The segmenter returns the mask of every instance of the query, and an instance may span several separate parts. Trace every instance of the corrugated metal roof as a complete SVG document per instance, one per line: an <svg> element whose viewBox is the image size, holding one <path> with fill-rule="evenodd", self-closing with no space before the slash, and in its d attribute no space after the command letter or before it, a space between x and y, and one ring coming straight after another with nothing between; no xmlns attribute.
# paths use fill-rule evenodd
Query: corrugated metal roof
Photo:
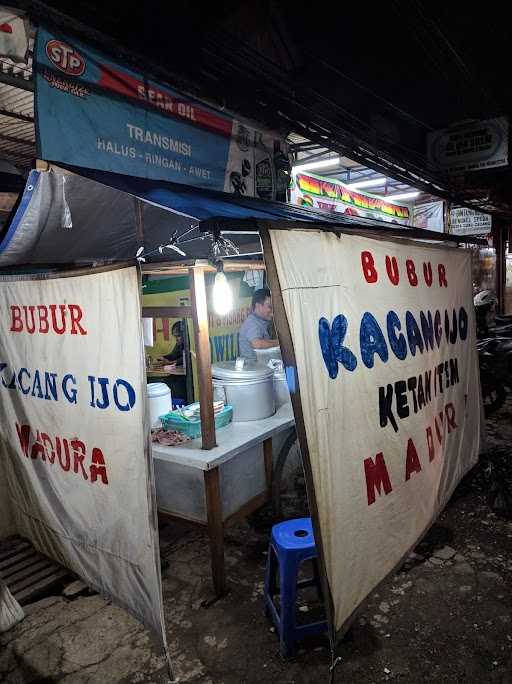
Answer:
<svg viewBox="0 0 512 684"><path fill-rule="evenodd" d="M32 82L32 71L33 37L29 42L29 56L27 64L19 64L5 57L0 58L0 157L9 161L19 168L24 169L30 168L36 155L34 115L34 94L30 89ZM15 81L19 81L19 88Z"/></svg>

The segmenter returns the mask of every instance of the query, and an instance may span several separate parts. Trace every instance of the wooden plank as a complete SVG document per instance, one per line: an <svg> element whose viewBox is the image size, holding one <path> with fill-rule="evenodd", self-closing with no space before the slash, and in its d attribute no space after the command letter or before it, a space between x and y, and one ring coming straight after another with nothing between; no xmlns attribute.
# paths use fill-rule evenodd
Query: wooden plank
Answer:
<svg viewBox="0 0 512 684"><path fill-rule="evenodd" d="M158 516L166 519L173 520L179 520L184 521L191 524L196 525L203 527L207 526L207 521L199 520L189 516L170 511L160 508L158 508Z"/></svg>
<svg viewBox="0 0 512 684"><path fill-rule="evenodd" d="M208 471L204 471L204 476L208 525L208 531L210 542L212 573L213 583L216 596L221 597L227 593L224 557L224 534L222 516L222 506L220 492L220 484L219 469L216 468Z"/></svg>
<svg viewBox="0 0 512 684"><path fill-rule="evenodd" d="M263 506L268 500L268 489L255 496L247 502L239 509L226 518L224 522L224 528L233 522L245 518Z"/></svg>
<svg viewBox="0 0 512 684"><path fill-rule="evenodd" d="M272 439L271 437L264 440L263 445L263 449L265 472L266 483L267 487L268 499L272 498L271 497L272 489L273 465L273 450Z"/></svg>
<svg viewBox="0 0 512 684"><path fill-rule="evenodd" d="M284 366L295 372L295 391L291 392L291 397L295 420L297 434L299 441L305 475L309 509L313 525L323 592L329 627L329 634L331 645L333 651L337 635L334 626L334 606L327 576L319 515L304 419L296 361L292 337L283 298L269 232L257 221L262 242L268 282L271 290L275 324L279 339Z"/></svg>
<svg viewBox="0 0 512 684"><path fill-rule="evenodd" d="M0 571L0 575L5 578L9 577L20 570L22 570L26 567L31 567L40 560L45 557L38 553L34 550L32 550L34 554L5 569Z"/></svg>
<svg viewBox="0 0 512 684"><path fill-rule="evenodd" d="M34 549L30 545L28 548L18 552L14 555L0 563L0 573L2 573L8 569L11 566L16 564L24 559L26 559L36 553Z"/></svg>
<svg viewBox="0 0 512 684"><path fill-rule="evenodd" d="M9 583L9 586L11 593L16 594L29 587L36 584L45 579L61 571L65 574L70 574L70 571L55 564L51 564L35 573L16 582Z"/></svg>
<svg viewBox="0 0 512 684"><path fill-rule="evenodd" d="M145 264L140 265L143 275L157 275L166 276L189 275L189 270L193 265L185 260L181 262L164 262ZM223 260L225 272L240 272L252 270L264 270L265 266L264 262L260 260L256 261L246 260L237 260L230 258ZM217 268L206 263L202 266L206 272L215 273Z"/></svg>
<svg viewBox="0 0 512 684"><path fill-rule="evenodd" d="M21 591L15 593L11 591L18 602L22 605L24 605L28 603L53 587L58 582L72 573L65 569L61 569L56 571L51 575L28 587Z"/></svg>
<svg viewBox="0 0 512 684"><path fill-rule="evenodd" d="M19 551L31 546L30 545L29 542L20 539L15 542L11 543L6 543L0 552L0 563L4 560L8 558L13 555Z"/></svg>
<svg viewBox="0 0 512 684"><path fill-rule="evenodd" d="M144 306L142 309L142 318L192 318L192 306Z"/></svg>
<svg viewBox="0 0 512 684"><path fill-rule="evenodd" d="M208 322L207 301L203 266L194 266L190 271L190 278L191 298L193 313L193 321L195 337L195 346L198 376L200 411L202 438L202 448L208 450L216 447L215 419L213 405L213 393L211 363L211 357Z"/></svg>
<svg viewBox="0 0 512 684"><path fill-rule="evenodd" d="M34 575L46 568L56 568L55 563L49 559L39 555L36 559L35 563L28 565L24 568L20 569L13 573L2 575L3 579L10 585L16 584L17 582Z"/></svg>

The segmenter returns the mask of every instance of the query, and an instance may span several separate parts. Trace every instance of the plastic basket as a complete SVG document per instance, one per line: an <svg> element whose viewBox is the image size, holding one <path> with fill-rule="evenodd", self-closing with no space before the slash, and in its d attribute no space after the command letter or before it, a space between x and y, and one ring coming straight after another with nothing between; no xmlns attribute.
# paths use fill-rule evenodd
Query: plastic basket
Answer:
<svg viewBox="0 0 512 684"><path fill-rule="evenodd" d="M187 435L193 439L197 438L201 436L201 423L199 419L195 420L186 419L177 412L174 411L160 417L164 430L177 431ZM222 428L231 422L232 418L233 409L231 405L226 405L223 410L218 413L215 417L215 425L216 429Z"/></svg>

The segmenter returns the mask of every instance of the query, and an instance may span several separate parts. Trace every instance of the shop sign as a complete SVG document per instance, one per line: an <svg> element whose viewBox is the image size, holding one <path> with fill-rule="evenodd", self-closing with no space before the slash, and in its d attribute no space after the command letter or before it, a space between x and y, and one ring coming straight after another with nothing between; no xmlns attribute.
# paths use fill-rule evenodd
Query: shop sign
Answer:
<svg viewBox="0 0 512 684"><path fill-rule="evenodd" d="M1 472L5 472L7 491L19 534L30 539L38 550L72 570L89 585L135 615L155 636L163 647L166 642L162 613L162 599L153 475L149 445L149 427L145 428L146 394L140 313L141 307L137 269L132 267L71 277L0 276L0 422L2 429L0 444Z"/></svg>
<svg viewBox="0 0 512 684"><path fill-rule="evenodd" d="M382 197L351 189L336 180L308 173L297 173L292 180L292 203L302 206L310 207L334 213L342 213L348 216L371 218L377 220L407 225L411 223L411 205L387 201Z"/></svg>
<svg viewBox="0 0 512 684"><path fill-rule="evenodd" d="M413 206L413 225L417 228L438 232L444 232L444 201L434 201Z"/></svg>
<svg viewBox="0 0 512 684"><path fill-rule="evenodd" d="M492 229L492 217L493 216L464 207L457 207L450 210L450 232L457 235L485 235L490 233Z"/></svg>
<svg viewBox="0 0 512 684"><path fill-rule="evenodd" d="M288 182L288 146L277 134L257 129L149 79L141 72L133 71L74 39L59 37L40 27L36 43L36 107L39 157L50 161L158 180L164 180L249 196L285 200Z"/></svg>
<svg viewBox="0 0 512 684"><path fill-rule="evenodd" d="M0 6L0 57L5 57L12 60L15 63L26 63L29 45L27 28L28 22L21 11L8 7L4 7Z"/></svg>
<svg viewBox="0 0 512 684"><path fill-rule="evenodd" d="M443 509L461 478L476 464L483 427L471 279L471 254L467 251L416 243L316 231L270 231L271 243L295 355L307 446L300 445L311 467L313 490L318 512L318 541L321 545L334 609L334 628L342 630L358 606L410 552Z"/></svg>
<svg viewBox="0 0 512 684"><path fill-rule="evenodd" d="M509 127L508 117L503 116L492 119L460 124L449 128L429 133L427 137L427 144L429 161L437 167L451 173L462 173L481 170L508 165L508 149Z"/></svg>

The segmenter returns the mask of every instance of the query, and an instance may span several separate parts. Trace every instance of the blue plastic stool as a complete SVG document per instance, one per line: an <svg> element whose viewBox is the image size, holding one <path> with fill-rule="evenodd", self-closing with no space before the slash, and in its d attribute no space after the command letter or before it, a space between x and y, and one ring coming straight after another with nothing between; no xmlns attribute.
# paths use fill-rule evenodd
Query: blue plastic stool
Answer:
<svg viewBox="0 0 512 684"><path fill-rule="evenodd" d="M312 527L311 518L302 518L287 521L273 526L272 530L267 563L264 594L266 615L272 619L279 634L281 656L286 657L294 654L296 650L296 642L309 635L324 633L327 629L327 622L324 620L300 626L296 624L296 605L297 589L316 585L319 597L323 599L317 562L317 552ZM298 582L299 565L307 560L313 560L313 578ZM280 596L280 611L276 609L273 598L278 592ZM278 572L279 574L279 589L276 582Z"/></svg>

